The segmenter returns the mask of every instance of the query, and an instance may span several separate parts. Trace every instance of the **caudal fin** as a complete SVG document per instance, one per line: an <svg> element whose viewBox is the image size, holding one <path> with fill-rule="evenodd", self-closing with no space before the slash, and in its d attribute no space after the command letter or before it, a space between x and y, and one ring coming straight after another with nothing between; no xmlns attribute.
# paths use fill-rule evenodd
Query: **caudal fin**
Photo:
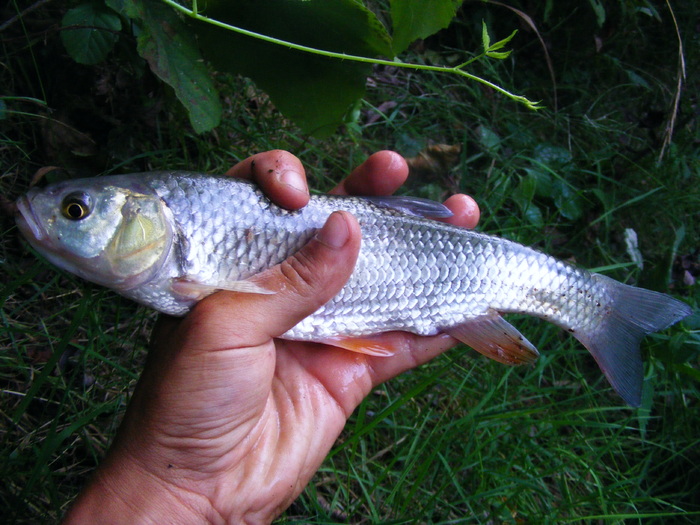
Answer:
<svg viewBox="0 0 700 525"><path fill-rule="evenodd" d="M594 332L579 332L574 334L592 354L609 382L619 395L631 406L640 407L643 379L643 364L641 359L640 342L647 334L665 329L692 313L692 309L686 304L665 294L623 284L596 273L595 278L604 280L614 301L612 311Z"/></svg>

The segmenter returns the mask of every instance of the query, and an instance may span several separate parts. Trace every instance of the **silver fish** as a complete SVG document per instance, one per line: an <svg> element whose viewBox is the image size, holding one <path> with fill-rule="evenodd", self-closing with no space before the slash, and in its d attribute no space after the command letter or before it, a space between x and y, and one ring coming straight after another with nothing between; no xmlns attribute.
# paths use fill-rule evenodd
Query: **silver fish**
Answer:
<svg viewBox="0 0 700 525"><path fill-rule="evenodd" d="M289 339L325 342L374 355L388 355L393 350L372 338L373 334L397 330L423 335L447 333L493 359L509 364L531 362L539 353L501 314L515 312L537 316L570 331L592 354L610 383L629 405L640 405L643 370L639 346L644 335L667 327L692 313L688 305L667 295L626 285L606 277L580 269L517 243L427 219L451 214L447 208L431 201L402 197L364 198L315 195L302 210L289 211L272 204L254 184L235 179L184 172L157 172L68 181L31 191L17 201L17 224L31 245L55 265L162 312L178 316L186 314L198 300L217 290L270 293L246 279L280 262L301 248L318 230L332 211L345 210L355 215L362 229L362 246L354 272L340 294L282 336Z"/></svg>

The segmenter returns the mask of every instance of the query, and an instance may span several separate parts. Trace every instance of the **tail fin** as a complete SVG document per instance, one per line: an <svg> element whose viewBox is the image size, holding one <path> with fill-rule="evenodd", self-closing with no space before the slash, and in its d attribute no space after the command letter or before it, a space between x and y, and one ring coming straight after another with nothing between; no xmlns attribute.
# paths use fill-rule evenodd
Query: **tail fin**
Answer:
<svg viewBox="0 0 700 525"><path fill-rule="evenodd" d="M692 309L686 304L665 294L623 284L601 275L595 274L595 278L603 280L614 300L612 311L595 332L574 334L591 353L613 388L630 406L640 407L643 378L643 364L641 359L640 342L647 334L664 329L679 321L692 313Z"/></svg>

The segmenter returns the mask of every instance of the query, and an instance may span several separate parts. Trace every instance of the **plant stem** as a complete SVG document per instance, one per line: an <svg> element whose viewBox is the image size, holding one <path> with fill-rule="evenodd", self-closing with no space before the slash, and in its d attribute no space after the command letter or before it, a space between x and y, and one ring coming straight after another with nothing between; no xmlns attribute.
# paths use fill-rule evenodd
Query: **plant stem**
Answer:
<svg viewBox="0 0 700 525"><path fill-rule="evenodd" d="M334 52L310 47L279 39L222 22L199 14L196 0L194 0L191 9L181 5L174 0L161 0L168 5L193 19L260 40L299 51L342 60L412 69L416 70L431 71L457 75L480 83L489 87L517 102L521 103L531 110L541 109L537 102L531 101L524 96L516 95L497 85L485 79L469 73L460 68L479 58L478 57L454 67L442 66L434 66L402 62L398 60L386 60Z"/></svg>

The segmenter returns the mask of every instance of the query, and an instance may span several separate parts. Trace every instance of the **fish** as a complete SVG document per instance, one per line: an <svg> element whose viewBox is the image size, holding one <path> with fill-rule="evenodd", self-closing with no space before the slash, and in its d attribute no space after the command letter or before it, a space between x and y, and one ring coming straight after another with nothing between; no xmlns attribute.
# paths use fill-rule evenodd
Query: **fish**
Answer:
<svg viewBox="0 0 700 525"><path fill-rule="evenodd" d="M219 290L272 294L249 279L299 251L316 233L333 211L344 210L356 216L362 232L361 249L351 277L335 297L281 336L286 339L322 342L370 355L391 356L395 349L377 334L396 330L427 336L446 333L494 360L510 365L534 362L538 351L502 314L517 313L539 317L568 331L589 350L614 390L631 406L640 406L643 376L640 342L646 335L666 328L693 313L689 305L669 295L620 283L604 275L593 273L512 241L434 220L452 215L441 203L412 197L358 197L314 195L306 207L291 211L273 204L254 183L234 178L181 171L163 171L70 180L31 190L16 201L16 225L32 247L54 265L164 313L176 316L186 315L199 300Z"/></svg>

